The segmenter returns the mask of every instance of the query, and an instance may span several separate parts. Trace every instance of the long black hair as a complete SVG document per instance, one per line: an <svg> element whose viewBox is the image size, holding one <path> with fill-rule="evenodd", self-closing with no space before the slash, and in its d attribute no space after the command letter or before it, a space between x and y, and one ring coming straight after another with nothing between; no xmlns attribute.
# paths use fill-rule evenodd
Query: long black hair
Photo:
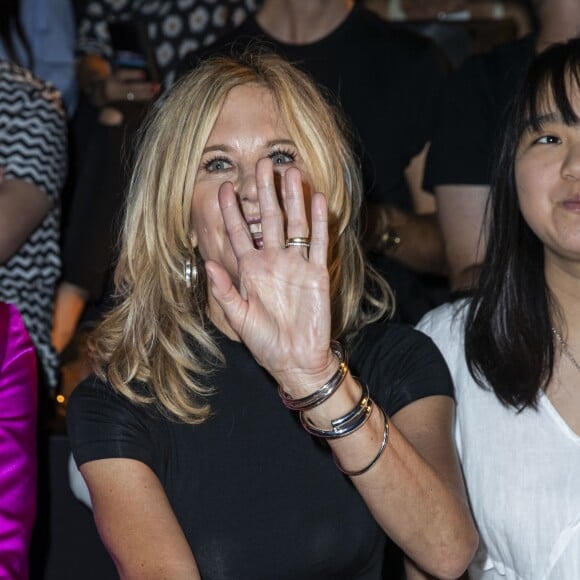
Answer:
<svg viewBox="0 0 580 580"><path fill-rule="evenodd" d="M516 153L522 137L528 129L539 130L541 125L540 115L546 112L546 105L552 101L566 124L571 125L580 121L570 102L571 91L580 90L580 37L550 47L534 59L519 91L506 116L505 133L498 153L487 210L488 246L479 281L467 314L465 344L466 358L471 374L481 386L490 386L501 401L518 409L536 406L539 392L545 388L551 379L554 361L553 326L560 318L557 305L547 285L544 272L544 246L524 220L519 207L514 173Z"/></svg>
<svg viewBox="0 0 580 580"><path fill-rule="evenodd" d="M4 47L9 60L26 67L30 69L34 68L33 56L30 44L23 28L20 17L20 0L0 0L0 40ZM23 48L28 59L26 63L19 61L15 41L19 41Z"/></svg>

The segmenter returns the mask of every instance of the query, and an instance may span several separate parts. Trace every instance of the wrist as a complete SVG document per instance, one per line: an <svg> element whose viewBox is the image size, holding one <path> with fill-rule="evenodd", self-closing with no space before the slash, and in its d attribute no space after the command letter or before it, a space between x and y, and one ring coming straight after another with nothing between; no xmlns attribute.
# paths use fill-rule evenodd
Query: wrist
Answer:
<svg viewBox="0 0 580 580"><path fill-rule="evenodd" d="M367 236L367 249L372 252L381 253L391 253L396 251L401 242L401 237L398 230L393 225L393 217L391 209L388 205L373 205L368 207L369 225L369 232Z"/></svg>
<svg viewBox="0 0 580 580"><path fill-rule="evenodd" d="M313 371L309 371L295 368L280 374L276 376L278 384L279 393L283 400L290 401L301 401L311 396L334 379L340 371L343 365L346 371L346 357L342 348L339 344L333 342L331 347L328 351L325 364L319 370ZM342 352L338 353L336 344Z"/></svg>
<svg viewBox="0 0 580 580"><path fill-rule="evenodd" d="M305 396L298 398L286 392L280 384L278 390L280 396L285 406L289 409L295 411L305 411L315 407L323 403L334 394L341 385L348 372L346 354L341 344L335 340L331 344L331 350L338 362L338 368L328 380L321 386L314 391Z"/></svg>
<svg viewBox="0 0 580 580"><path fill-rule="evenodd" d="M301 412L302 418L307 420L311 424L321 429L332 429L332 422L339 417L343 417L359 404L363 390L361 385L353 376L348 373L340 389L330 398L322 404L309 410Z"/></svg>

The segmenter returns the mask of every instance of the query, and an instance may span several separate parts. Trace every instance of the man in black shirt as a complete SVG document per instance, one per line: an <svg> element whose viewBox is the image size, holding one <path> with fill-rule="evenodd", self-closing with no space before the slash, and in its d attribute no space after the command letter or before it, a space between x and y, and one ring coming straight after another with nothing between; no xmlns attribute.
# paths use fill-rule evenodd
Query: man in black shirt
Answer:
<svg viewBox="0 0 580 580"><path fill-rule="evenodd" d="M434 199L421 189L424 161L432 127L434 98L442 82L444 65L441 54L430 41L413 33L395 28L361 6L339 0L324 3L307 0L266 0L255 18L249 17L234 33L224 37L209 49L210 54L221 51L241 50L259 40L310 74L327 95L342 107L353 130L362 161L367 203L366 246L375 264L395 290L399 320L414 323L445 296L446 282L441 276L446 270L442 239L436 216ZM194 66L199 56L186 58L181 67L182 72Z"/></svg>

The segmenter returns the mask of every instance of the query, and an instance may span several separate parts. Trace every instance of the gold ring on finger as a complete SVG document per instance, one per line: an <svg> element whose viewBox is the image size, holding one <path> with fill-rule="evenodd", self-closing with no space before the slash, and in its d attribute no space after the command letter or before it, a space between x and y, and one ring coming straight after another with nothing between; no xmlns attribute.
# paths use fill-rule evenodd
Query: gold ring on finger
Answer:
<svg viewBox="0 0 580 580"><path fill-rule="evenodd" d="M292 238L287 238L285 244L285 248L291 247L303 247L310 248L310 238L306 237L290 237Z"/></svg>

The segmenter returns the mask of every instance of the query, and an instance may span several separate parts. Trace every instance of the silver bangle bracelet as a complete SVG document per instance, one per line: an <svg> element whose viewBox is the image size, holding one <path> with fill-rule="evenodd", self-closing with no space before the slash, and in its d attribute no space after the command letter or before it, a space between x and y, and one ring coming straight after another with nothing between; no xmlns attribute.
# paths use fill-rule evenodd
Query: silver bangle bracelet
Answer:
<svg viewBox="0 0 580 580"><path fill-rule="evenodd" d="M339 367L329 381L313 393L305 397L298 399L294 399L285 392L279 384L278 387L278 392L285 406L289 409L295 411L302 411L314 408L324 402L339 388L348 372L347 359L345 351L341 344L337 341L332 341L330 346L333 353L339 359Z"/></svg>
<svg viewBox="0 0 580 580"><path fill-rule="evenodd" d="M333 452L333 459L337 468L343 473L349 477L353 477L361 475L369 471L379 460L388 444L389 434L389 421L388 417L382 408L379 407L384 417L384 426L383 437L380 448L375 456L368 465L360 470L353 471L349 471L343 468Z"/></svg>
<svg viewBox="0 0 580 580"><path fill-rule="evenodd" d="M333 439L345 437L353 433L363 426L370 416L373 406L373 402L370 396L367 384L362 385L362 394L361 398L355 407L345 415L337 419L331 421L332 429L320 429L313 424L310 419L304 416L303 412L300 412L300 418L302 425L306 431L315 436L327 439Z"/></svg>

